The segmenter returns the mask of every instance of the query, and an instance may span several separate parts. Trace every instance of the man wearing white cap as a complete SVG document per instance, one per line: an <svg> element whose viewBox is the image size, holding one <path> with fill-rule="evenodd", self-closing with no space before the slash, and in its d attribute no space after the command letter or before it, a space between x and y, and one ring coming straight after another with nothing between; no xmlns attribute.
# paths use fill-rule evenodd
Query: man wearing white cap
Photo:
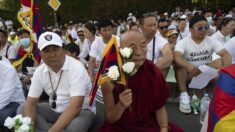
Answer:
<svg viewBox="0 0 235 132"><path fill-rule="evenodd" d="M44 32L39 38L38 43L38 47L44 63L39 66L36 70L33 76L31 86L29 90L28 96L24 108L24 116L28 116L31 117L34 124L34 128L38 132L38 131L47 132L60 132L64 130L67 132L86 132L92 124L92 123L95 118L95 106L88 106L88 94L90 90L91 86L91 82L87 73L85 69L82 64L78 61L68 56L66 56L63 50L61 37L56 34L52 32ZM39 98L43 91L47 93L49 97L49 103L39 103L38 105Z"/></svg>

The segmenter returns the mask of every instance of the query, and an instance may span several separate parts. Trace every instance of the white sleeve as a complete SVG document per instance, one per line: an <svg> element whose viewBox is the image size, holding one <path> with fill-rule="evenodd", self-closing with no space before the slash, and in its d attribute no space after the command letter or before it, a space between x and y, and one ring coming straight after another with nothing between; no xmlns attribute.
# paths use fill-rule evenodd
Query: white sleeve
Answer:
<svg viewBox="0 0 235 132"><path fill-rule="evenodd" d="M43 91L43 88L41 84L40 80L42 80L41 75L40 77L40 72L37 70L36 70L33 75L32 79L31 84L28 95L30 97L39 98L41 95Z"/></svg>
<svg viewBox="0 0 235 132"><path fill-rule="evenodd" d="M227 42L224 44L225 49L228 51L232 58L234 64L235 55L235 51L234 53L235 49L235 37L232 38Z"/></svg>
<svg viewBox="0 0 235 132"><path fill-rule="evenodd" d="M14 94L15 90L13 90L17 87L16 83L18 78L17 78L18 76L15 69L13 67L11 68L7 68L6 70L2 71L1 70L1 74L5 75L4 76L4 80L6 81L0 83L3 83L0 93L0 110L2 109L10 103L12 97L15 93Z"/></svg>
<svg viewBox="0 0 235 132"><path fill-rule="evenodd" d="M157 46L160 47L158 48L162 50L165 45L169 43L166 39L159 37L158 40L159 38L159 43L157 43Z"/></svg>
<svg viewBox="0 0 235 132"><path fill-rule="evenodd" d="M84 58L86 58L89 53L89 44L87 43L85 43L83 48L80 54L79 53L79 57Z"/></svg>
<svg viewBox="0 0 235 132"><path fill-rule="evenodd" d="M90 56L96 58L98 55L98 41L96 40L92 43L91 48L89 54Z"/></svg>
<svg viewBox="0 0 235 132"><path fill-rule="evenodd" d="M176 45L174 51L177 51L182 53L183 55L185 51L184 46L184 44L181 39Z"/></svg>
<svg viewBox="0 0 235 132"><path fill-rule="evenodd" d="M91 83L90 80L90 79L86 70L81 64L81 63L75 67L73 67L80 70L73 71L75 70L71 70L70 73L70 84L71 88L70 90L70 94L71 98L73 96L85 96L86 94L86 90L89 83Z"/></svg>
<svg viewBox="0 0 235 132"><path fill-rule="evenodd" d="M8 59L15 59L17 54L17 51L15 47L11 45L8 50L8 54L7 52L8 56Z"/></svg>
<svg viewBox="0 0 235 132"><path fill-rule="evenodd" d="M211 41L213 46L213 50L217 53L221 51L223 49L224 49L223 45L221 45L223 44L217 41Z"/></svg>

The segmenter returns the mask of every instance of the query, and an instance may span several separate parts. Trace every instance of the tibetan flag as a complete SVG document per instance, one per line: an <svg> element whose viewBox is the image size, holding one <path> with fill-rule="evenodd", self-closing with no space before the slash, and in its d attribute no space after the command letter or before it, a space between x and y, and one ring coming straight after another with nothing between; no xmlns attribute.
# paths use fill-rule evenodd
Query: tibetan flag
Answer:
<svg viewBox="0 0 235 132"><path fill-rule="evenodd" d="M38 1L40 0L21 0L21 7L20 11L19 11L17 16L18 20L21 24L23 28L27 30L31 33L31 37L34 42L36 43L38 38L42 32L42 27L41 18L39 12Z"/></svg>
<svg viewBox="0 0 235 132"><path fill-rule="evenodd" d="M231 65L221 70L220 73L219 79L218 79L216 84L215 89L212 100L210 104L209 110L208 125L207 132L235 132L235 65Z"/></svg>
<svg viewBox="0 0 235 132"><path fill-rule="evenodd" d="M106 75L109 67L114 66L114 65L118 66L118 67L120 74L120 78L118 82L117 80L117 83L125 85L126 83L125 76L122 70L121 71L122 62L119 50L116 39L116 37L112 37L111 39L106 46L103 53L102 54L102 58L98 71L96 75L95 83L91 91L89 97L90 95L90 100L89 105L93 105L92 104L96 95L96 93L98 89L99 85L101 85L106 82L111 81L111 79Z"/></svg>

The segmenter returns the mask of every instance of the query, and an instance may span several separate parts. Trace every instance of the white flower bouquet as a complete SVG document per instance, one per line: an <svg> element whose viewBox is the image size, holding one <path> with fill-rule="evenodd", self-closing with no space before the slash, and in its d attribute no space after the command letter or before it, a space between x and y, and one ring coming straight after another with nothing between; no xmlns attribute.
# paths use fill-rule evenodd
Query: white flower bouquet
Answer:
<svg viewBox="0 0 235 132"><path fill-rule="evenodd" d="M11 118L12 117L7 117L4 123L4 127L5 126L10 129L14 130L14 132L33 132L32 123L31 118L29 117L24 117L20 114L21 115L16 115L15 117Z"/></svg>

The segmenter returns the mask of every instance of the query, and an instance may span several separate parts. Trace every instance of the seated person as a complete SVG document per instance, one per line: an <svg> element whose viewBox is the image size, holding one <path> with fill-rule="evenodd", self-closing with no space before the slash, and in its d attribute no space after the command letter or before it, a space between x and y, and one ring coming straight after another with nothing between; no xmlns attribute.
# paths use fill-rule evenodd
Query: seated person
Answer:
<svg viewBox="0 0 235 132"><path fill-rule="evenodd" d="M87 65L87 61L84 59L80 57L79 58L80 50L79 46L74 43L70 43L66 45L65 44L64 49L66 54L78 60L86 67Z"/></svg>
<svg viewBox="0 0 235 132"><path fill-rule="evenodd" d="M27 70L26 67L35 67L39 65L41 58L39 54L39 51L37 47L37 44L32 41L30 37L30 32L24 29L20 29L17 34L18 34L20 47L19 46L18 52L16 57L16 61L13 64L13 66L17 67L21 66L20 71L21 69L23 73L27 74Z"/></svg>
<svg viewBox="0 0 235 132"><path fill-rule="evenodd" d="M30 37L30 32L24 29L20 29L17 34L18 34L19 40L19 46L17 55L15 60L12 65L17 69L17 71L23 72L22 73L27 76L23 76L22 81L23 85L29 84L30 83L30 79L31 75L28 75L28 72L27 67L37 67L40 63L41 58L39 52L38 47L37 49L37 44L32 41Z"/></svg>
<svg viewBox="0 0 235 132"><path fill-rule="evenodd" d="M25 116L31 117L34 126L35 131L50 132L60 132L64 130L67 132L87 132L91 125L92 125L95 118L95 107L88 105L89 101L88 96L92 85L87 72L80 62L71 57L65 55L62 46L62 38L55 33L51 32L46 32L41 34L38 41L38 46L44 63L39 66L36 70L33 76L31 86L24 107L24 113L22 110L18 110ZM43 91L45 91L49 97L49 103L39 103L39 98Z"/></svg>
<svg viewBox="0 0 235 132"><path fill-rule="evenodd" d="M172 51L174 51L175 46L177 42L178 34L177 30L175 29L169 29L166 35L167 39L168 39L169 45Z"/></svg>
<svg viewBox="0 0 235 132"><path fill-rule="evenodd" d="M23 103L25 100L23 92L21 83L19 79L16 71L13 66L9 63L5 61L4 61L2 56L0 56L0 127L3 127L4 125L5 119L8 117L14 117L16 114L17 109L19 105Z"/></svg>
<svg viewBox="0 0 235 132"><path fill-rule="evenodd" d="M150 61L146 59L147 49L147 44L145 38L143 34L137 31L133 30L129 30L121 36L121 48L128 47L132 48L134 50L134 54L131 60L135 63L137 71L134 75L128 78L128 82L129 88L125 89L123 85L107 83L102 86L102 92L104 101L105 115L106 120L104 126L98 131L103 132L161 132L166 132L170 131L175 132L179 132L184 131L172 124L168 123L167 112L165 106L166 101L169 95L169 88L161 71Z"/></svg>
<svg viewBox="0 0 235 132"><path fill-rule="evenodd" d="M224 66L231 64L231 58L228 52L224 49L222 45L216 41L213 41L210 37L206 35L209 29L209 26L205 17L198 15L192 18L189 23L189 26L191 34L186 37L178 42L177 43L174 50L174 59L176 66L176 78L178 83L178 87L181 91L180 96L180 103L179 108L181 112L186 113L191 113L190 100L190 98L187 92L186 84L187 80L200 74L201 72L198 67L202 65L208 65L217 69L219 69ZM211 61L213 52L216 52L222 58L220 63L215 62ZM217 65L219 64L224 64L222 65Z"/></svg>
<svg viewBox="0 0 235 132"><path fill-rule="evenodd" d="M0 56L3 56L8 59L11 63L14 62L17 52L16 48L9 42L7 40L7 32L4 32L6 31L0 29Z"/></svg>

